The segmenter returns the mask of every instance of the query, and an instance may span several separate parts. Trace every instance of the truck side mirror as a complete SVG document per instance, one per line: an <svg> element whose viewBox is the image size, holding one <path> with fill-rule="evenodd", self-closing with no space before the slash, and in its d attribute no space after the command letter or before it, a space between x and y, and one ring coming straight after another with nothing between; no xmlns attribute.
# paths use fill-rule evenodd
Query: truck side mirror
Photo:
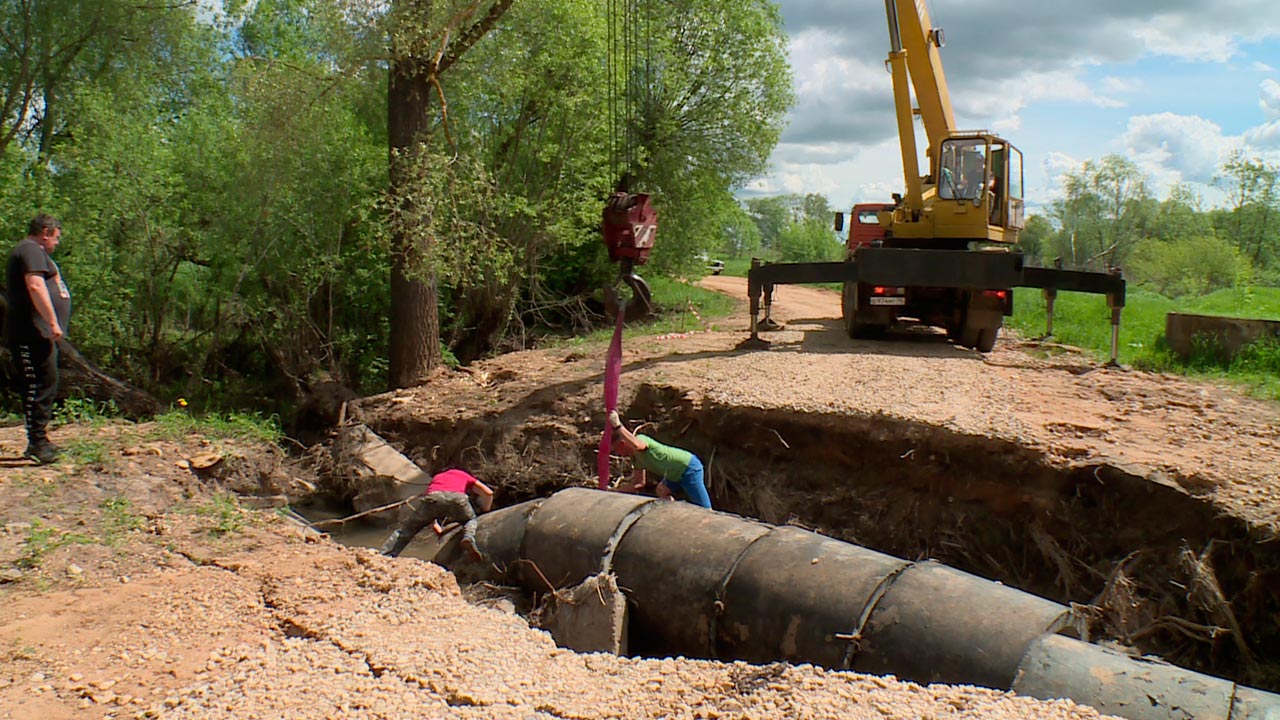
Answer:
<svg viewBox="0 0 1280 720"><path fill-rule="evenodd" d="M834 230L838 232L842 231L844 227L844 212L836 212L834 218Z"/></svg>

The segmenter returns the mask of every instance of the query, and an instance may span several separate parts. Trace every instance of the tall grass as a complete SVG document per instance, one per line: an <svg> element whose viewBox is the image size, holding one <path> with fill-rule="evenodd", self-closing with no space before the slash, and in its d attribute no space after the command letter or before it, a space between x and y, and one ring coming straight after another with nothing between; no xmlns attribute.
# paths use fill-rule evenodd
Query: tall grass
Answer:
<svg viewBox="0 0 1280 720"><path fill-rule="evenodd" d="M278 416L265 417L256 413L194 413L176 408L154 418L153 434L163 438L176 440L188 435L194 434L219 439L235 439L278 444L283 435Z"/></svg>
<svg viewBox="0 0 1280 720"><path fill-rule="evenodd" d="M1140 289L1130 288L1122 317L1119 356L1121 362L1142 369L1224 380L1240 384L1261 397L1280 399L1280 343L1268 342L1255 344L1230 361L1219 360L1207 349L1184 359L1172 352L1165 341L1165 316L1171 312L1280 320L1280 288L1253 287L1218 291L1202 297L1172 299ZM1060 292L1055 306L1054 337L1064 343L1088 349L1099 358L1108 358L1110 345L1110 313L1104 296ZM1015 312L1008 324L1025 336L1034 337L1044 334L1046 317L1044 300L1039 290L1017 289L1015 293Z"/></svg>

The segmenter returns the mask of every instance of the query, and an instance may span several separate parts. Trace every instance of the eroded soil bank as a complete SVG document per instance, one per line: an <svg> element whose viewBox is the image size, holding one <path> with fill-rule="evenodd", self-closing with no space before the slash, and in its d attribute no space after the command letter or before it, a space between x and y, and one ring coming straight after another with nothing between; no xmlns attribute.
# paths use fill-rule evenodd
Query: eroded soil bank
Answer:
<svg viewBox="0 0 1280 720"><path fill-rule="evenodd" d="M30 720L97 718L511 718L911 718L1087 720L1099 714L1066 702L1041 702L983 689L941 686L922 687L889 679L803 667L581 655L557 648L545 633L531 629L504 602L469 602L446 570L411 558L387 559L369 550L347 548L267 511L245 511L224 493L230 487L253 496L263 489L284 490L316 479L272 449L192 436L165 440L145 426L59 428L53 438L61 444L92 443L93 460L38 468L19 460L21 429L0 429L0 658L0 717ZM206 467L210 454L222 459Z"/></svg>
<svg viewBox="0 0 1280 720"><path fill-rule="evenodd" d="M1066 468L1051 463L1040 452L1004 440L963 435L933 426L893 418L799 413L698 402L676 388L644 384L635 389L627 414L647 419L646 431L696 451L706 463L708 484L717 508L777 524L792 524L908 559L930 558L1061 602L1076 604L1084 633L1095 640L1114 640L1187 667L1275 690L1280 659L1280 562L1268 535L1174 485L1155 482L1104 462L1082 462ZM400 430L400 439L410 447L429 447L440 457L467 457L465 466L484 478L512 478L512 463L524 469L522 483L502 482L502 501L515 502L583 483L594 462L591 427L543 426L530 435L517 425L506 435L484 420L457 420ZM586 411L562 397L560 410L571 417ZM535 448L536 464L515 448Z"/></svg>
<svg viewBox="0 0 1280 720"><path fill-rule="evenodd" d="M1077 607L1084 632L1195 669L1268 689L1280 689L1280 563L1273 552L1280 497L1280 446L1275 405L1246 398L1229 389L1165 376L1099 367L1079 354L1003 338L987 357L955 347L929 333L907 333L883 343L851 341L838 330L838 305L821 292L787 287L774 313L789 324L765 351L739 349L743 334L719 329L630 342L624 362L622 409L632 425L696 452L708 467L708 483L718 508L776 523L792 523L909 559L931 558ZM429 470L460 465L498 486L501 505L593 482L595 445L601 428L601 348L565 348L508 355L438 379L429 390L404 391L361 401L353 412ZM627 468L615 461L615 478ZM788 311L787 296L800 298Z"/></svg>

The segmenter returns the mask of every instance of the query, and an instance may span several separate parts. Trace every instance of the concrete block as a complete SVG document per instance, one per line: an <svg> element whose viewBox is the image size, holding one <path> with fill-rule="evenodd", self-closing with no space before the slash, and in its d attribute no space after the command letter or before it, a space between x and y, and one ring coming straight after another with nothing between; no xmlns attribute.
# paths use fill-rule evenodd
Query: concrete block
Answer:
<svg viewBox="0 0 1280 720"><path fill-rule="evenodd" d="M1166 316L1166 340L1171 349L1184 358L1188 357L1196 350L1197 342L1208 345L1224 361L1236 356L1242 348L1265 338L1272 338L1280 342L1280 321L1209 316L1169 312Z"/></svg>
<svg viewBox="0 0 1280 720"><path fill-rule="evenodd" d="M559 591L552 607L544 614L540 625L551 633L558 646L581 652L603 652L619 655L627 653L626 638L627 627L626 600L612 574L599 574L588 578L577 586Z"/></svg>

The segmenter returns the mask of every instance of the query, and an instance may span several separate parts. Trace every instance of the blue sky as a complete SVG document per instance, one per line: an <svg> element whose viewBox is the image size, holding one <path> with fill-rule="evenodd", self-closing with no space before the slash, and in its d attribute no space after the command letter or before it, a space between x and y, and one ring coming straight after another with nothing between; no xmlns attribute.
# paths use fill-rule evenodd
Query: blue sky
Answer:
<svg viewBox="0 0 1280 720"><path fill-rule="evenodd" d="M1210 205L1222 198L1211 184L1218 166L1233 150L1280 163L1280 3L1252 0L1075 0L1066 4L1018 0L926 0L933 24L947 30L943 60L960 128L991 128L1023 150L1027 171L1027 199L1033 208L1057 197L1062 173L1114 151L1133 159L1149 175L1153 192L1162 197L1172 182L1190 182ZM790 43L798 101L771 164L771 173L749 184L745 195L820 192L838 206L860 201L880 201L901 190L902 180L889 76L884 69L888 41L883 2L876 0L779 0Z"/></svg>

